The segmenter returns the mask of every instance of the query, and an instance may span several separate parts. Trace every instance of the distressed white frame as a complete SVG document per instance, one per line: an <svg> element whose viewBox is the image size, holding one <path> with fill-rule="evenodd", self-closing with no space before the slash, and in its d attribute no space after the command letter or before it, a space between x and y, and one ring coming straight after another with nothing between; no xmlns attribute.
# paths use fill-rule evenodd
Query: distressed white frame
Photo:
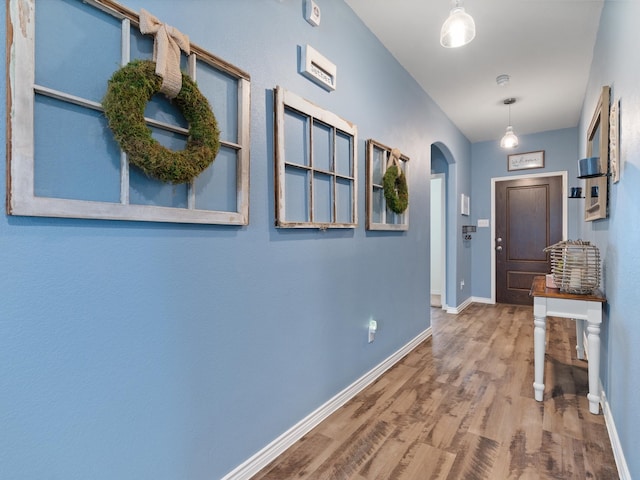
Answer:
<svg viewBox="0 0 640 480"><path fill-rule="evenodd" d="M592 221L607 218L609 205L609 194L608 190L609 184L609 140L610 90L610 86L603 86L591 121L587 131L587 140L586 153L587 157L599 156L600 170L604 175L599 177L587 178L585 181L585 200L584 221ZM598 135L598 152L593 151L593 141L596 135ZM592 196L592 188L597 186L598 192L597 196Z"/></svg>
<svg viewBox="0 0 640 480"><path fill-rule="evenodd" d="M276 226L287 228L317 228L321 229L336 228L354 228L358 225L357 214L357 126L345 120L333 113L325 110L295 94L276 86L275 93L275 181L276 203ZM332 219L335 220L337 215L336 194L336 178L350 182L351 190L351 222L342 223L337 221L327 222L314 222L313 175L310 175L308 217L311 221L293 221L287 218L286 197L286 166L304 170L312 174L316 172L332 176ZM337 132L347 135L351 138L351 175L341 175L336 172L335 159L335 140L333 144L334 148L331 171L317 170L313 168L313 123L314 119L332 128L334 140ZM310 161L308 167L297 163L287 161L285 149L285 110L295 111L309 119Z"/></svg>
<svg viewBox="0 0 640 480"><path fill-rule="evenodd" d="M383 195L382 201L383 205L381 222L373 222L374 190L378 189L383 192L383 185L374 183L373 179L374 173L374 159L375 149L385 151L387 160L392 148L385 145L372 139L367 140L366 171L367 186L366 195L366 226L367 230L406 231L409 227L409 207L401 214L397 214L389 210L386 205L386 200ZM409 171L407 170L409 159L406 155L401 154L400 158L403 171L406 177ZM386 161L381 166L383 175L386 168Z"/></svg>
<svg viewBox="0 0 640 480"><path fill-rule="evenodd" d="M7 30L8 86L7 98L8 106L7 137L9 141L7 155L9 177L7 181L7 213L14 215L124 220L214 224L247 225L249 221L249 188L250 140L249 136L250 114L250 78L248 74L192 43L189 59L189 75L195 79L196 61L201 61L235 78L238 85L238 134L237 143L221 141L221 145L235 150L237 154L236 211L199 210L195 208L195 190L192 183L188 185L187 208L129 204L129 165L125 154L121 153L121 172L120 203L41 197L35 196L34 189L35 160L34 155L34 105L36 93L52 97L87 108L102 111L101 104L35 84L35 0L8 0L10 25ZM89 4L121 20L122 24L122 66L129 62L130 28L139 26L139 17L137 13L111 0L84 0ZM174 132L185 133L186 129L147 119L148 124Z"/></svg>

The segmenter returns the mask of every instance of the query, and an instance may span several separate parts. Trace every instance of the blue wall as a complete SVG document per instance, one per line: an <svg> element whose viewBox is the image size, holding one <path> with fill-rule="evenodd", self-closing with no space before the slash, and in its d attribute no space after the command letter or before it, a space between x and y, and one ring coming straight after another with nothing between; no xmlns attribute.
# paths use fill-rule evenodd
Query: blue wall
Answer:
<svg viewBox="0 0 640 480"><path fill-rule="evenodd" d="M478 219L491 219L491 179L510 176L568 171L568 186L578 186L577 173L578 144L576 127L527 135L519 135L519 147L509 152L499 147L499 140L476 143L472 145L472 179L471 224L477 224ZM471 241L472 261L472 296L484 299L491 299L491 251L494 246L490 228L478 228ZM511 171L507 169L507 154L535 151L545 150L545 167L538 169ZM578 234L580 221L583 216L584 205L575 200L568 200L568 237L575 239Z"/></svg>
<svg viewBox="0 0 640 480"><path fill-rule="evenodd" d="M602 350L601 377L632 479L640 477L640 440L638 436L640 424L637 401L640 396L640 376L637 371L640 360L640 324L638 320L637 281L640 268L640 228L639 224L640 206L640 60L637 47L640 42L640 32L636 21L640 18L640 3L632 1L605 2L579 128L580 154L586 155L586 132L603 85L610 85L612 102L620 99L620 157L623 162L620 182L610 187L610 215L608 219L582 224L582 236L598 245L603 259L603 286L608 300L602 332Z"/></svg>
<svg viewBox="0 0 640 480"><path fill-rule="evenodd" d="M303 20L301 1L245 0L210 2L162 0L130 0L126 6L138 11L142 6L190 36L193 42L251 73L251 224L245 228L17 217L0 217L0 432L0 476L9 479L209 479L221 477L429 327L429 185L431 144L437 142L448 150L453 200L460 188L470 192L470 144L341 0L323 0L321 27L313 28ZM322 232L277 230L273 227L273 88L279 84L358 125L359 228L352 230ZM364 231L364 140L369 137L399 148L411 158L409 178L411 208L410 229L405 233L377 233ZM309 43L338 66L337 92L327 93L297 73L298 47ZM461 244L451 249L453 268L468 279L470 261L460 260ZM380 323L375 343L367 344L366 326L371 317ZM5 105L0 106L0 135L5 142ZM460 215L454 215L452 227L459 231ZM6 90L5 75L0 75L1 94ZM6 186L6 176L0 173L0 189ZM5 21L0 18L0 31L5 35Z"/></svg>

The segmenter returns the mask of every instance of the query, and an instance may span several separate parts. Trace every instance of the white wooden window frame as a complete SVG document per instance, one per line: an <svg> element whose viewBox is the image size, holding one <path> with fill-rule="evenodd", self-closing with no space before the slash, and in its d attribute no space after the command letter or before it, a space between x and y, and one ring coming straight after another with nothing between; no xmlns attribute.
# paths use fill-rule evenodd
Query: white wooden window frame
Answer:
<svg viewBox="0 0 640 480"><path fill-rule="evenodd" d="M34 187L35 161L34 156L34 106L36 93L98 111L103 111L101 104L96 102L44 87L35 84L35 0L9 0L10 25L7 30L8 66L9 77L7 137L10 143L8 149L7 214L15 215L79 218L235 225L247 225L249 221L250 105L250 78L248 74L192 43L189 59L189 75L195 79L196 62L201 61L235 78L238 86L238 132L237 143L221 140L221 145L237 151L236 211L217 211L196 209L195 190L192 183L188 185L187 208L129 204L129 166L125 153L121 154L120 202L89 201L35 196ZM137 13L111 0L83 0L87 3L119 19L122 23L122 66L129 62L130 28L139 26L139 17ZM147 119L149 125L174 132L185 133L186 129Z"/></svg>
<svg viewBox="0 0 640 480"><path fill-rule="evenodd" d="M600 169L605 175L585 179L585 202L584 221L592 221L607 218L609 214L608 210L609 206L609 129L610 103L610 86L603 86L591 121L587 131L587 144L586 153L587 157L599 156ZM594 153L594 142L598 147L598 151ZM594 186L597 191L595 196L593 191Z"/></svg>
<svg viewBox="0 0 640 480"><path fill-rule="evenodd" d="M276 226L284 228L317 228L321 229L338 228L354 228L358 226L357 210L357 126L333 113L323 109L299 96L280 87L276 87L275 92L275 180L276 202ZM350 137L350 175L342 175L336 172L335 157L335 140L333 144L334 148L330 171L314 169L313 156L313 121L318 121L332 129L334 138L338 132ZM305 166L297 162L288 161L285 149L285 110L295 112L309 119L309 130L307 134L310 140L309 151L309 164ZM310 173L308 188L308 215L309 221L293 221L287 218L286 191L286 167L292 167ZM313 176L315 172L332 177L333 182L332 203L332 222L314 222L314 207ZM336 188L336 179L349 182L351 194L350 202L351 208L351 222L337 222Z"/></svg>
<svg viewBox="0 0 640 480"><path fill-rule="evenodd" d="M366 143L367 148L366 159L366 179L367 184L366 197L366 229L371 230L394 231L406 231L409 227L409 207L401 214L397 214L389 210L386 205L386 201L383 194L383 187L382 183L374 183L374 158L376 150L384 152L385 161L379 163L378 169L380 167L379 176L381 181L386 169L387 160L392 148L370 138ZM381 217L380 222L374 222L374 212L375 194L376 190L382 194L382 208L380 213ZM400 157L402 169L406 177L408 174L408 168L409 157L403 154Z"/></svg>

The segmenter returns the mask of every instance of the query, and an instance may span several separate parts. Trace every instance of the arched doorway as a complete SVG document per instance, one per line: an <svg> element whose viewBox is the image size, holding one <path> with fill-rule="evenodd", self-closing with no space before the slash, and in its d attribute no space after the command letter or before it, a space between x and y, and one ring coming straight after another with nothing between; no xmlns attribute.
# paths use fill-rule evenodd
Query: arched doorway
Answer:
<svg viewBox="0 0 640 480"><path fill-rule="evenodd" d="M447 148L434 143L431 148L430 217L430 241L431 249L430 256L431 292L431 307L447 309L447 273L449 264L447 260L448 256L447 209L449 186L449 162L447 158L448 150Z"/></svg>

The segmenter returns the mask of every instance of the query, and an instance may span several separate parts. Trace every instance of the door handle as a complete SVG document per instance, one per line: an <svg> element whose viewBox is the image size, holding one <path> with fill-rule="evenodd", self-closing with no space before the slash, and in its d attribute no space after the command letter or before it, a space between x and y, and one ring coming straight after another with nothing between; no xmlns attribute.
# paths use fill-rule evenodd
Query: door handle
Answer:
<svg viewBox="0 0 640 480"><path fill-rule="evenodd" d="M499 236L496 240L497 243L501 243L502 242L502 238L500 237Z"/></svg>
<svg viewBox="0 0 640 480"><path fill-rule="evenodd" d="M500 252L501 250L502 252L503 248L501 245L499 245L495 247L496 251Z"/></svg>

